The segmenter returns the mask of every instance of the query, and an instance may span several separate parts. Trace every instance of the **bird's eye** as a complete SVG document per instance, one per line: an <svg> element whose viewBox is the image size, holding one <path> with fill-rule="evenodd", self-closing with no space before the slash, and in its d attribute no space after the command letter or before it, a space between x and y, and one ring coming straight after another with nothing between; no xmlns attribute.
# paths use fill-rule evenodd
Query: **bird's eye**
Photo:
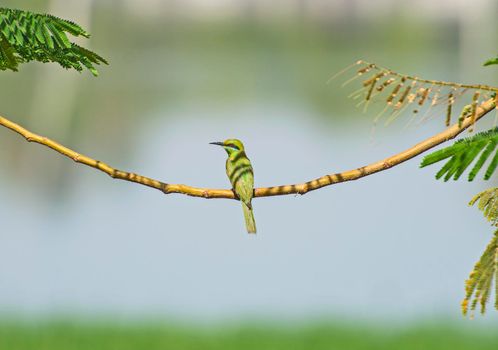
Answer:
<svg viewBox="0 0 498 350"><path fill-rule="evenodd" d="M236 150L240 150L239 149L235 144L228 144L225 146L232 148Z"/></svg>

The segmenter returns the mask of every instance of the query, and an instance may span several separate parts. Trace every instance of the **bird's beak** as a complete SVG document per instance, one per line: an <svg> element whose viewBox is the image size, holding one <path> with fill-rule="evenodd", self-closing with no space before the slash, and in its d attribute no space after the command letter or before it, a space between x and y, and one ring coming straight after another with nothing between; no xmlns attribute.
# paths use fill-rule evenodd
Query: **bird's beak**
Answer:
<svg viewBox="0 0 498 350"><path fill-rule="evenodd" d="M211 142L210 144L214 145L223 146L224 146L224 143L222 142Z"/></svg>

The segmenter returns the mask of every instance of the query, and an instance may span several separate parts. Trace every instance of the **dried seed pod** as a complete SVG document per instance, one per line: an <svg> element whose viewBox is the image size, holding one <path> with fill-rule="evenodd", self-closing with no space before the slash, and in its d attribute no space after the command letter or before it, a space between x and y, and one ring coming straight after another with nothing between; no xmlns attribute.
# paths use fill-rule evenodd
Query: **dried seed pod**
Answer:
<svg viewBox="0 0 498 350"><path fill-rule="evenodd" d="M431 90L431 88L422 88L420 93L421 97L419 101L418 100L418 105L421 106L423 105L427 98Z"/></svg>
<svg viewBox="0 0 498 350"><path fill-rule="evenodd" d="M362 75L368 72L373 68L375 67L375 64L368 64L366 67L359 69L357 73L358 75Z"/></svg>
<svg viewBox="0 0 498 350"><path fill-rule="evenodd" d="M366 97L366 101L369 101L370 99L374 88L379 79L386 73L382 72L373 77L373 80L369 83L371 84Z"/></svg>
<svg viewBox="0 0 498 350"><path fill-rule="evenodd" d="M411 85L409 86L407 86L403 93L398 101L395 106L396 109L400 108L403 104L413 86Z"/></svg>
<svg viewBox="0 0 498 350"><path fill-rule="evenodd" d="M476 119L477 115L477 106L480 94L480 91L476 91L473 96L472 100L471 109L471 127L469 128L469 132L472 132L474 129Z"/></svg>
<svg viewBox="0 0 498 350"><path fill-rule="evenodd" d="M380 92L386 87L393 83L396 79L392 77L384 81L381 85L377 86L376 90Z"/></svg>
<svg viewBox="0 0 498 350"><path fill-rule="evenodd" d="M452 107L454 103L454 93L455 92L451 91L448 96L448 103L447 107L446 120L445 125L448 127L450 125L451 119Z"/></svg>
<svg viewBox="0 0 498 350"><path fill-rule="evenodd" d="M401 88L403 86L406 79L403 77L398 85L393 89L392 93L388 96L387 101L386 101L388 105L391 105L393 100L396 96Z"/></svg>

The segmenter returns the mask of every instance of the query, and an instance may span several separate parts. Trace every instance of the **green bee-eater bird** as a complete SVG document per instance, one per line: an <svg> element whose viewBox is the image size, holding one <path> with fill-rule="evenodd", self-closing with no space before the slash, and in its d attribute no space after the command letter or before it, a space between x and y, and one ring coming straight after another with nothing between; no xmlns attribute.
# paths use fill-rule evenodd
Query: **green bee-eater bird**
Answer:
<svg viewBox="0 0 498 350"><path fill-rule="evenodd" d="M248 233L256 233L256 228L251 201L253 197L254 177L253 169L250 161L246 155L243 143L239 140L235 139L228 139L223 142L213 142L210 144L222 146L225 149L228 155L226 163L226 169L227 175L232 185L233 189L241 201L247 230Z"/></svg>

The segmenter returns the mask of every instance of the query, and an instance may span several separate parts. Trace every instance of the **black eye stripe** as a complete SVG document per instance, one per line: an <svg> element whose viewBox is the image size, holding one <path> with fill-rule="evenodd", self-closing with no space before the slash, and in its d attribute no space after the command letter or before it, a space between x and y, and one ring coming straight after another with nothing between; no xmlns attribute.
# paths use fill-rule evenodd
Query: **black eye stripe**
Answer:
<svg viewBox="0 0 498 350"><path fill-rule="evenodd" d="M241 150L234 144L231 143L226 145L228 147L229 147L233 148L237 150Z"/></svg>

